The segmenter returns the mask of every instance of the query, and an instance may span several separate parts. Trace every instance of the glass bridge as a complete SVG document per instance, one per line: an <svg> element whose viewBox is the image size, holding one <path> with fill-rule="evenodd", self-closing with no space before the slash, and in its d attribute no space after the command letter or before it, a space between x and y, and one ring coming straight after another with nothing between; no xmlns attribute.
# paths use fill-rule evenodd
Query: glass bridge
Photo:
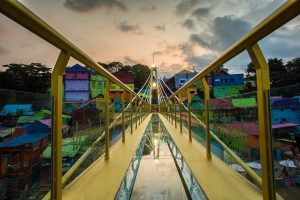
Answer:
<svg viewBox="0 0 300 200"><path fill-rule="evenodd" d="M280 152L281 146L299 145L299 138L276 138L280 127L272 125L272 114L278 107L272 103L275 96L292 97L300 95L300 85L270 90L269 68L258 43L262 39L299 15L300 0L290 0L286 2L229 48L222 55L174 93L160 78L154 65L151 72L140 91L136 93L130 88L106 70L66 38L18 1L2 0L0 4L0 12L60 50L51 78L51 95L45 95L5 90L0 90L1 95L0 164L0 199L170 199L300 199L300 162L288 151ZM255 66L257 92L222 98L210 98L210 90L205 76L239 54L244 51L248 53ZM76 59L94 73L102 76L107 79L103 93L95 98L82 102L65 101L63 97L63 78L70 58ZM247 101L251 99L251 106L232 106L232 102ZM195 86L201 88L203 99L195 99ZM16 123L16 126L4 127L2 123ZM16 104L23 104L22 110L16 110ZM115 99L120 99L118 107Z"/></svg>

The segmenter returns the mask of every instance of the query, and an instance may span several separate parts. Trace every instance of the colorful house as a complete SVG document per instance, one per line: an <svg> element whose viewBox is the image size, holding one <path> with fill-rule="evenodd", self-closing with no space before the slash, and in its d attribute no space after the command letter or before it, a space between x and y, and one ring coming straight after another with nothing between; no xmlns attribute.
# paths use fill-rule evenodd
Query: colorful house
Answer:
<svg viewBox="0 0 300 200"><path fill-rule="evenodd" d="M233 107L238 108L243 108L256 107L257 105L256 100L257 99L252 97L250 98L238 98L234 99L236 98L232 99L232 101Z"/></svg>
<svg viewBox="0 0 300 200"><path fill-rule="evenodd" d="M48 143L48 134L44 133L38 134L25 134L6 141L0 144L0 175L21 175L30 174L33 164L39 162L39 158L44 149Z"/></svg>
<svg viewBox="0 0 300 200"><path fill-rule="evenodd" d="M47 119L51 118L51 111L47 109L42 109L42 110L35 112L33 115L29 116L22 116L18 117L18 119L17 123L20 124L30 123L39 120ZM70 115L62 114L63 124L68 124L69 121L71 117Z"/></svg>
<svg viewBox="0 0 300 200"><path fill-rule="evenodd" d="M86 68L78 64L75 65L66 69L66 72L64 77L65 87L65 101L68 102L84 102L90 99L90 86L89 81L90 71Z"/></svg>
<svg viewBox="0 0 300 200"><path fill-rule="evenodd" d="M122 82L133 91L134 91L134 78L132 74L133 73L118 72L114 72L116 73L111 73ZM112 84L110 88L110 90L109 94L111 99L115 99L116 98L120 99L121 98L121 94L123 90L121 87L116 84ZM126 92L125 99L129 99L130 98L130 94Z"/></svg>
<svg viewBox="0 0 300 200"><path fill-rule="evenodd" d="M222 75L214 76L213 79L213 93L215 98L220 98L228 96L233 96L239 94L244 87L244 79L243 74L234 74L228 75L230 74L226 75Z"/></svg>
<svg viewBox="0 0 300 200"><path fill-rule="evenodd" d="M6 104L2 109L0 112L0 116L25 116L32 115L34 113L32 108L32 104Z"/></svg>
<svg viewBox="0 0 300 200"><path fill-rule="evenodd" d="M280 99L273 101L272 105L271 103L271 108L272 124L293 123L298 124L300 124L300 98L280 98Z"/></svg>
<svg viewBox="0 0 300 200"><path fill-rule="evenodd" d="M183 70L179 72L180 73L175 74L175 88L177 89L181 87L194 77L197 73L198 72L194 72L187 70Z"/></svg>
<svg viewBox="0 0 300 200"><path fill-rule="evenodd" d="M91 73L90 78L90 94L92 98L93 98L101 94L103 95L106 84L108 80L103 76L96 73Z"/></svg>

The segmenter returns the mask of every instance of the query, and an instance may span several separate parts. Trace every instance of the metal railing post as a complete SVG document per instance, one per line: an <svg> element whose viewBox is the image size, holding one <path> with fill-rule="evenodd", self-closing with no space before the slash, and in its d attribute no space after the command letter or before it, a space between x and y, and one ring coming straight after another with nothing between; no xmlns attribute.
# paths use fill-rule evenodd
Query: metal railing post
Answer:
<svg viewBox="0 0 300 200"><path fill-rule="evenodd" d="M121 96L121 103L122 109L121 107L122 113L122 143L125 143L125 110L124 112L125 106L125 91L122 91Z"/></svg>
<svg viewBox="0 0 300 200"><path fill-rule="evenodd" d="M211 159L211 152L210 135L210 130L209 113L209 106L210 92L209 87L205 78L201 79L201 80L204 90L204 97L205 117L205 122L206 128L205 126L206 132L206 153L207 159Z"/></svg>
<svg viewBox="0 0 300 200"><path fill-rule="evenodd" d="M174 114L175 126L176 130L177 128L177 117L176 112L177 114L176 107L176 100L174 97Z"/></svg>
<svg viewBox="0 0 300 200"><path fill-rule="evenodd" d="M68 63L70 56L67 52L61 51L58 58L52 73L51 76L52 100L52 148L51 146L52 154L52 168L51 185L52 183L51 198L53 200L62 199L62 100L63 102L62 95L62 88L63 74L66 67Z"/></svg>
<svg viewBox="0 0 300 200"><path fill-rule="evenodd" d="M271 130L270 109L269 105L270 101L269 99L270 91L270 84L269 67L259 46L256 42L254 45L247 49L248 53L249 54L256 69L257 94L258 112L259 137L260 147L260 153L262 168L262 182L263 198L267 200L275 199L274 179L273 174L273 166L272 145Z"/></svg>
<svg viewBox="0 0 300 200"><path fill-rule="evenodd" d="M108 81L106 86L105 89L104 99L105 103L105 160L108 160L109 158L109 151L110 141L109 124L110 124L109 120L110 114L109 116L110 110L110 104L109 100L110 100L109 96L109 92L111 84L111 83L112 82Z"/></svg>
<svg viewBox="0 0 300 200"><path fill-rule="evenodd" d="M172 110L173 109L172 106L171 101L169 102L170 106L170 110L171 122L172 126L174 123L174 116Z"/></svg>
<svg viewBox="0 0 300 200"><path fill-rule="evenodd" d="M137 130L138 116L138 98L134 99L136 100L135 103L135 127Z"/></svg>
<svg viewBox="0 0 300 200"><path fill-rule="evenodd" d="M132 100L133 102L132 94L130 94L130 125L131 135L133 132L133 105Z"/></svg>
<svg viewBox="0 0 300 200"><path fill-rule="evenodd" d="M138 118L139 122L139 126L141 123L141 111L142 99L139 104L138 110L139 114L139 120Z"/></svg>
<svg viewBox="0 0 300 200"><path fill-rule="evenodd" d="M180 132L182 135L182 124L183 126L182 121L182 105L181 107L182 99L180 94L177 96L179 96L178 100L179 110L179 114L180 128Z"/></svg>
<svg viewBox="0 0 300 200"><path fill-rule="evenodd" d="M188 124L189 138L189 142L192 142L192 138L191 123L191 94L189 90L187 91L188 99Z"/></svg>

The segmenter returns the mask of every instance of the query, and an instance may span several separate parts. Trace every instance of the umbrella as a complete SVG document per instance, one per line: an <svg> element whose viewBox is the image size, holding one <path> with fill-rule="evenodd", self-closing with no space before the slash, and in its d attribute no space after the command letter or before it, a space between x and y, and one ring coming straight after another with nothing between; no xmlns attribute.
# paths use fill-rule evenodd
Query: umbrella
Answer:
<svg viewBox="0 0 300 200"><path fill-rule="evenodd" d="M248 162L250 163L246 163L250 168L260 170L261 168L261 164L257 162Z"/></svg>
<svg viewBox="0 0 300 200"><path fill-rule="evenodd" d="M283 160L279 161L279 164L286 167L295 168L297 167L294 162L294 161L287 159L289 160Z"/></svg>
<svg viewBox="0 0 300 200"><path fill-rule="evenodd" d="M245 170L238 164L230 164L229 167L238 172L245 172Z"/></svg>

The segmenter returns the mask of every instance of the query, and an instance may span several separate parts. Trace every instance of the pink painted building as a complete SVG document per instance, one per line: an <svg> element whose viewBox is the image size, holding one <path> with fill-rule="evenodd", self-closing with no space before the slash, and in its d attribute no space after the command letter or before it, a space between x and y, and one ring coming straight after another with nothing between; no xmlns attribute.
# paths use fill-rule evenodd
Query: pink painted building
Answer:
<svg viewBox="0 0 300 200"><path fill-rule="evenodd" d="M66 69L66 72L64 77L65 87L65 101L68 102L83 102L89 100L90 95L89 82L90 71L86 68L78 64L75 65Z"/></svg>

